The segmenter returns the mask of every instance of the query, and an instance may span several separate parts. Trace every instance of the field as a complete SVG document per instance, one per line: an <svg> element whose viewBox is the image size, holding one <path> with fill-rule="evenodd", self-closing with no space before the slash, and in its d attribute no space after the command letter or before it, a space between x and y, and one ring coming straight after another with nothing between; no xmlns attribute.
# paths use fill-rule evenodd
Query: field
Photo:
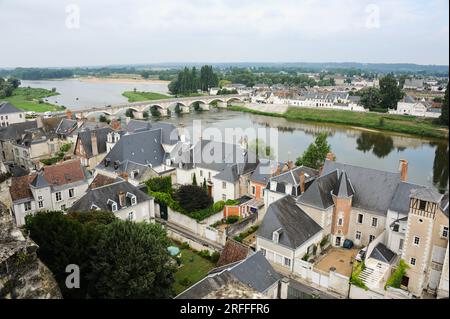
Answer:
<svg viewBox="0 0 450 319"><path fill-rule="evenodd" d="M27 111L32 111L41 113L49 111L61 111L62 107L51 104L44 102L44 99L50 96L58 95L59 93L44 89L40 88L18 88L14 91L12 96L4 98L3 100L7 101L18 108Z"/></svg>
<svg viewBox="0 0 450 319"><path fill-rule="evenodd" d="M152 92L147 92L135 91L137 92L131 91L127 91L121 94L127 98L128 98L128 102L137 102L155 100L156 100L168 99L172 97L164 94Z"/></svg>
<svg viewBox="0 0 450 319"><path fill-rule="evenodd" d="M175 274L175 279L174 288L176 295L177 295L186 289L205 277L209 271L214 268L214 264L208 260L200 256L196 253L188 249L181 249L181 253L182 265Z"/></svg>
<svg viewBox="0 0 450 319"><path fill-rule="evenodd" d="M229 110L239 111L262 115L281 117L291 121L307 121L339 124L372 129L389 131L420 136L444 139L448 139L448 128L440 125L433 124L432 119L418 118L411 116L394 115L368 112L364 113L348 111L334 110L321 110L306 108L291 107L283 114L250 110L244 107L236 106L230 106Z"/></svg>

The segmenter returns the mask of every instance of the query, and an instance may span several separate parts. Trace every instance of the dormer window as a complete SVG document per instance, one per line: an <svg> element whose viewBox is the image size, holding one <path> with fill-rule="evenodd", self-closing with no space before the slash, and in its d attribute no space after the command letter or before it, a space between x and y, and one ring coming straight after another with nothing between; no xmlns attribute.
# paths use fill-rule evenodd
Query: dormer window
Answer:
<svg viewBox="0 0 450 319"><path fill-rule="evenodd" d="M108 167L110 165L111 159L110 158L106 158L105 161L105 167Z"/></svg>
<svg viewBox="0 0 450 319"><path fill-rule="evenodd" d="M272 237L272 241L277 244L279 243L279 239L282 232L282 229L280 228L273 232Z"/></svg>
<svg viewBox="0 0 450 319"><path fill-rule="evenodd" d="M118 210L118 206L116 202L110 199L108 199L107 204L111 206L111 210L112 212L116 212Z"/></svg>
<svg viewBox="0 0 450 319"><path fill-rule="evenodd" d="M92 204L90 208L90 210L95 211L93 210L97 211L101 209L96 205L96 204Z"/></svg>
<svg viewBox="0 0 450 319"><path fill-rule="evenodd" d="M129 192L128 191L126 195L129 199L130 197L131 205L133 206L137 204L137 199L135 195Z"/></svg>
<svg viewBox="0 0 450 319"><path fill-rule="evenodd" d="M136 179L137 178L139 174L139 170L133 170L131 175L133 179Z"/></svg>

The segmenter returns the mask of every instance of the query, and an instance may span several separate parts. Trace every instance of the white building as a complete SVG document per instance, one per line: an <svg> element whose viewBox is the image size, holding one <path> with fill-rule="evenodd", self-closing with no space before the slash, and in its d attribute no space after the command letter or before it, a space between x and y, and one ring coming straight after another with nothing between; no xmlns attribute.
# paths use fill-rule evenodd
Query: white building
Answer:
<svg viewBox="0 0 450 319"><path fill-rule="evenodd" d="M441 116L441 112L432 111L431 103L424 101L426 100L416 101L412 96L407 96L397 104L397 109L389 111L390 114L410 115L420 117L438 118Z"/></svg>
<svg viewBox="0 0 450 319"><path fill-rule="evenodd" d="M64 211L72 206L74 202L84 195L88 187L91 177L89 173L83 168L79 160L73 160L58 164L44 167L40 172L29 175L18 177L13 177L10 189L10 193L12 201L12 209L16 219L17 226L22 226L25 222L25 216L39 211L58 210Z"/></svg>
<svg viewBox="0 0 450 319"><path fill-rule="evenodd" d="M78 200L71 208L68 212L88 212L94 210L108 211L114 213L118 219L125 220L139 222L150 222L154 223L155 219L155 212L154 199L124 180L119 178L110 183L98 184L93 182L85 195ZM95 178L98 179L99 175ZM107 176L105 179L108 180Z"/></svg>
<svg viewBox="0 0 450 319"><path fill-rule="evenodd" d="M1 102L0 105L0 123L1 127L5 127L11 125L9 124L21 123L26 121L25 114L25 112L17 108L11 104L7 102Z"/></svg>

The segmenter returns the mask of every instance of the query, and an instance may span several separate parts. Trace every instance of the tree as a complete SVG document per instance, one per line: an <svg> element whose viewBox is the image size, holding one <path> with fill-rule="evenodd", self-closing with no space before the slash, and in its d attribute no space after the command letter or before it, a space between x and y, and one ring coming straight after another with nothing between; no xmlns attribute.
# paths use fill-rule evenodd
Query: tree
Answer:
<svg viewBox="0 0 450 319"><path fill-rule="evenodd" d="M380 79L380 83L381 107L383 108L396 109L398 103L404 96L404 94L393 75L390 74Z"/></svg>
<svg viewBox="0 0 450 319"><path fill-rule="evenodd" d="M150 72L148 71L142 71L141 74L142 78L147 79L149 78L150 74Z"/></svg>
<svg viewBox="0 0 450 319"><path fill-rule="evenodd" d="M204 178L203 185L202 185L205 192L207 193L207 183L206 178Z"/></svg>
<svg viewBox="0 0 450 319"><path fill-rule="evenodd" d="M449 84L447 84L447 88L446 89L442 107L440 119L441 124L446 125L448 126L449 124L449 113L448 115L449 107L449 99L448 94Z"/></svg>
<svg viewBox="0 0 450 319"><path fill-rule="evenodd" d="M128 221L117 221L105 227L95 247L95 253L90 261L92 272L89 276L90 280L89 293L91 297L96 298L118 299L131 298L161 299L172 297L173 293L172 288L174 277L175 267L171 265L167 249L171 244L166 235L165 231L159 225L146 223L135 223Z"/></svg>
<svg viewBox="0 0 450 319"><path fill-rule="evenodd" d="M180 205L183 209L189 213L201 210L210 207L213 203L212 198L205 192L203 188L198 186L192 185L183 185L176 190L174 194L174 198Z"/></svg>
<svg viewBox="0 0 450 319"><path fill-rule="evenodd" d="M73 213L67 216L62 212L52 211L54 212L40 212L34 215L27 215L25 228L29 233L31 238L39 245L38 256L49 268L54 275L65 298L85 298L87 294L87 288L89 284L89 280L88 276L91 272L90 258L95 251L94 247L97 242L104 226L116 220L115 216L109 212L93 212ZM65 271L67 265L76 263L80 268L80 289L68 289L65 284L65 280L68 274Z"/></svg>
<svg viewBox="0 0 450 319"><path fill-rule="evenodd" d="M152 106L150 110L152 116L155 117L160 117L161 115L160 111L159 110L156 106Z"/></svg>
<svg viewBox="0 0 450 319"><path fill-rule="evenodd" d="M196 174L195 173L193 174L192 185L197 186L198 185L196 177Z"/></svg>
<svg viewBox="0 0 450 319"><path fill-rule="evenodd" d="M360 91L360 98L361 96L360 102L363 107L367 109L379 108L382 102L381 94L379 89L375 88L365 88Z"/></svg>
<svg viewBox="0 0 450 319"><path fill-rule="evenodd" d="M298 167L303 165L311 168L318 169L324 164L327 154L331 152L331 146L328 144L327 139L328 135L324 132L319 134L316 138L314 143L310 144L307 149L302 156L297 159L296 164Z"/></svg>

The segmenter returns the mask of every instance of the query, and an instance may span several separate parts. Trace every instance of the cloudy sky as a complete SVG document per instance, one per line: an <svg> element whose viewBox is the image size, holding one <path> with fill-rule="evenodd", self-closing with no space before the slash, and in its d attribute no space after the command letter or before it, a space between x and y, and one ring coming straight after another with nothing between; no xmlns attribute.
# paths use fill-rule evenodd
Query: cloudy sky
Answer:
<svg viewBox="0 0 450 319"><path fill-rule="evenodd" d="M1 36L0 67L35 66L68 66L170 62L360 62L438 64L448 64L449 52L449 0L227 0L63 0L0 0L0 32Z"/></svg>

